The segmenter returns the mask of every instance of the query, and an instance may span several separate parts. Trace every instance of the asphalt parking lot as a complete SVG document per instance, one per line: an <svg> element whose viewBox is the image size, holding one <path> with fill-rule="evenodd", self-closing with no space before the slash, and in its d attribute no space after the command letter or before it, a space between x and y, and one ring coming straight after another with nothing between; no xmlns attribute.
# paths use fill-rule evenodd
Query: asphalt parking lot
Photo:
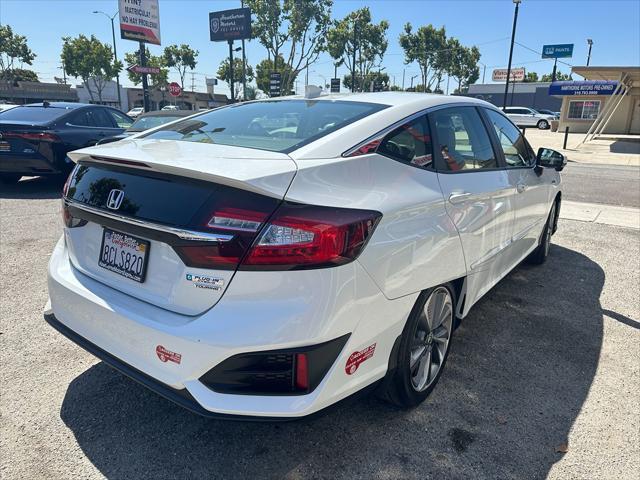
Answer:
<svg viewBox="0 0 640 480"><path fill-rule="evenodd" d="M134 479L139 478L403 478L631 479L640 477L640 260L639 230L561 219L548 262L541 267L520 266L485 296L457 331L446 371L430 399L414 411L400 411L372 397L356 399L312 420L285 424L241 423L206 420L181 409L104 365L46 325L41 313L47 298L46 269L49 255L61 232L58 183L36 179L0 189L0 423L0 475L1 479L86 478Z"/></svg>

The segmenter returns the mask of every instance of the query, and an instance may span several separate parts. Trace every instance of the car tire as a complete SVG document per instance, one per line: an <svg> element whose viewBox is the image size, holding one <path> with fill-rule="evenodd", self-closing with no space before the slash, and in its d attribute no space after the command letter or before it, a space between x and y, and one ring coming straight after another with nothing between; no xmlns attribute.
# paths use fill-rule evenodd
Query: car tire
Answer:
<svg viewBox="0 0 640 480"><path fill-rule="evenodd" d="M0 183L8 185L12 185L18 183L22 177L22 175L16 174L0 174Z"/></svg>
<svg viewBox="0 0 640 480"><path fill-rule="evenodd" d="M408 319L400 339L399 347L391 354L397 356L390 359L390 365L396 365L383 382L379 395L384 400L403 408L415 407L424 401L434 389L444 369L451 345L452 336L455 325L456 294L452 285L448 283L424 291L420 294Z"/></svg>
<svg viewBox="0 0 640 480"><path fill-rule="evenodd" d="M544 263L549 254L552 233L555 220L557 205L558 204L554 201L541 236L538 247L531 253L527 259L527 262L536 265L540 265Z"/></svg>
<svg viewBox="0 0 640 480"><path fill-rule="evenodd" d="M546 120L539 120L537 124L537 128L541 130L545 130L549 128L550 128L549 122Z"/></svg>

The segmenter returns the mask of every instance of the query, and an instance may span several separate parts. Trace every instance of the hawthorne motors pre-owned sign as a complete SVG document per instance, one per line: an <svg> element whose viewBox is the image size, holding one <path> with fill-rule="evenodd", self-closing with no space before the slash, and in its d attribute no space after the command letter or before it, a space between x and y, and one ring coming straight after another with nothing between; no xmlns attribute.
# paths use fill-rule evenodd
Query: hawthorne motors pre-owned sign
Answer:
<svg viewBox="0 0 640 480"><path fill-rule="evenodd" d="M161 44L160 35L158 0L119 0L119 10L121 38L131 40L144 42L159 45Z"/></svg>
<svg viewBox="0 0 640 480"><path fill-rule="evenodd" d="M240 39L247 39L251 38L251 10L247 8L229 10L213 12L209 13L210 41L230 41Z"/></svg>
<svg viewBox="0 0 640 480"><path fill-rule="evenodd" d="M566 96L578 96L609 95L613 95L618 85L618 81L600 80L594 80L590 81L565 81L553 82L549 87L549 95Z"/></svg>

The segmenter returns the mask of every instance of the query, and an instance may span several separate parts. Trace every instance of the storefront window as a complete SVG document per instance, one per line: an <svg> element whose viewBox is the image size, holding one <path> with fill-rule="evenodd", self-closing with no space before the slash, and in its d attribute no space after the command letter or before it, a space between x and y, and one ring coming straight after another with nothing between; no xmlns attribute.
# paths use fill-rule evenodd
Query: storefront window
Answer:
<svg viewBox="0 0 640 480"><path fill-rule="evenodd" d="M584 101L570 101L569 105L568 118L570 119L574 119L593 120L597 118L599 112L600 106L600 100L586 100Z"/></svg>

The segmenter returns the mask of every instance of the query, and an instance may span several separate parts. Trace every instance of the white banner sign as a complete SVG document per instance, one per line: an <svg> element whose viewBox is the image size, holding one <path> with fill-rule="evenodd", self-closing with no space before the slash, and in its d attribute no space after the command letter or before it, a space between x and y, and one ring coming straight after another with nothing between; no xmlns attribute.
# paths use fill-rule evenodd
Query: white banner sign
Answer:
<svg viewBox="0 0 640 480"><path fill-rule="evenodd" d="M119 10L121 38L131 40L161 45L160 35L159 14L158 0L119 0Z"/></svg>
<svg viewBox="0 0 640 480"><path fill-rule="evenodd" d="M525 68L512 68L510 74L510 81L523 81L525 77ZM494 69L492 75L492 80L495 82L506 82L507 76L507 69Z"/></svg>

